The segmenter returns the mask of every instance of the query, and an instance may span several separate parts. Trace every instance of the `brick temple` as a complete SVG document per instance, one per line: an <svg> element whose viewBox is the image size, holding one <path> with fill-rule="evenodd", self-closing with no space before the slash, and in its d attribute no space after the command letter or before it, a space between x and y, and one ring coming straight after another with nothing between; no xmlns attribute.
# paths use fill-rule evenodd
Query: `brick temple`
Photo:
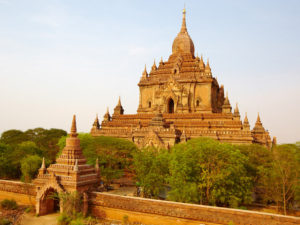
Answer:
<svg viewBox="0 0 300 225"><path fill-rule="evenodd" d="M66 145L57 159L55 163L46 168L44 160L40 169L37 178L33 181L36 188L36 212L38 215L42 215L57 211L59 208L62 212L62 202L52 196L56 194L76 191L81 194L83 194L84 199L83 204L83 211L86 212L88 207L87 197L87 193L96 189L100 182L100 170L99 172L98 162L96 162L96 166L94 167L86 163L87 161L83 155L80 145L80 141L77 136L76 119L74 114L71 129L71 131L68 138L66 138Z"/></svg>
<svg viewBox="0 0 300 225"><path fill-rule="evenodd" d="M250 125L246 114L243 121L241 120L238 105L233 111L229 99L228 94L224 95L224 87L218 83L217 79L213 76L209 62L204 62L203 57L195 56L194 44L188 33L186 25L186 12L184 8L181 28L173 42L172 48L172 52L167 61L161 60L157 66L155 61L148 74L146 66L138 83L139 89L139 105L137 110L137 114L128 115L124 114L124 110L120 98L111 116L108 109L100 126L97 115L91 131L92 136L109 136L127 139L132 141L140 147L149 146L155 146L161 148L168 148L176 143L186 141L191 138L204 137L209 137L223 142L227 142L235 144L246 144L257 143L270 148L272 143L268 131L265 130L258 115L254 128L250 131Z"/></svg>

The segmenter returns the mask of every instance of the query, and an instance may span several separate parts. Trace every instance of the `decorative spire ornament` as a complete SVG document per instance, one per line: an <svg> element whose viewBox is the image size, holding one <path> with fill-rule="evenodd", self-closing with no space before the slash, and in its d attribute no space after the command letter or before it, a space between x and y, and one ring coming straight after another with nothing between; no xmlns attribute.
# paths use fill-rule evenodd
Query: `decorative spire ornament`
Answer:
<svg viewBox="0 0 300 225"><path fill-rule="evenodd" d="M247 113L245 113L245 116L243 124L243 130L250 131L250 125L247 117Z"/></svg>
<svg viewBox="0 0 300 225"><path fill-rule="evenodd" d="M77 137L78 136L77 132L76 121L76 115L73 115L72 126L71 125L70 137Z"/></svg>
<svg viewBox="0 0 300 225"><path fill-rule="evenodd" d="M155 64L155 58L154 61L153 65L151 69L151 73L152 72L157 70L156 62Z"/></svg>
<svg viewBox="0 0 300 225"><path fill-rule="evenodd" d="M146 63L145 66L144 70L142 74L142 78L147 78L148 76L147 70L146 67Z"/></svg>
<svg viewBox="0 0 300 225"><path fill-rule="evenodd" d="M209 63L209 59L207 59L207 63L205 67L205 74L209 76L211 76L212 75L211 70Z"/></svg>
<svg viewBox="0 0 300 225"><path fill-rule="evenodd" d="M42 162L41 169L45 169L46 168L45 165L45 158L43 156Z"/></svg>

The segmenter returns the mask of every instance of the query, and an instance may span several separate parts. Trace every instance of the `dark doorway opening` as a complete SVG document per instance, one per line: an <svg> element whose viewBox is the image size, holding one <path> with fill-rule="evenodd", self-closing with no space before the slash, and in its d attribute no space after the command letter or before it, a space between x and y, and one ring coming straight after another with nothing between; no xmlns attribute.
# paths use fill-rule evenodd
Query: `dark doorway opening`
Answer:
<svg viewBox="0 0 300 225"><path fill-rule="evenodd" d="M174 113L174 102L172 98L170 98L168 102L168 113Z"/></svg>
<svg viewBox="0 0 300 225"><path fill-rule="evenodd" d="M55 213L60 211L60 207L59 198L57 191L51 188L47 190L41 200L41 210L40 215L43 215L51 213Z"/></svg>

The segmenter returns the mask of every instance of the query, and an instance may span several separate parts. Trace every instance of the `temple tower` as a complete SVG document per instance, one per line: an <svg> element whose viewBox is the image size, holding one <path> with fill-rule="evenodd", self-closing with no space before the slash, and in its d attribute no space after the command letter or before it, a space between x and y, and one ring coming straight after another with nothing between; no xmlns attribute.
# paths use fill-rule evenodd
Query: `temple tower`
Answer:
<svg viewBox="0 0 300 225"><path fill-rule="evenodd" d="M83 194L87 197L86 192L95 189L99 184L100 180L99 167L94 167L90 165L86 164L86 160L82 153L80 146L80 141L78 137L76 125L76 118L74 114L71 129L69 136L66 140L66 145L62 151L61 155L57 159L56 163L52 164L46 169L44 159L37 177L34 181L37 190L36 203L36 212L38 215L42 215L53 212L59 208L62 210L61 203L55 202L58 201L50 197L55 193L66 192L72 192L76 191Z"/></svg>

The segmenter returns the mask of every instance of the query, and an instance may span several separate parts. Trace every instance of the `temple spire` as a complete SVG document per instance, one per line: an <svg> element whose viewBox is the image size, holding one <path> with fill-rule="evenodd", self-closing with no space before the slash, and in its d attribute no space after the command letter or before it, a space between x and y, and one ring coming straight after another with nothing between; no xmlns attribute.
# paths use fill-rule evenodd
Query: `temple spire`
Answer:
<svg viewBox="0 0 300 225"><path fill-rule="evenodd" d="M119 95L118 104L116 105L121 106L121 102L120 97Z"/></svg>
<svg viewBox="0 0 300 225"><path fill-rule="evenodd" d="M226 92L226 96L222 107L222 112L225 113L231 113L231 109L232 109L230 104L228 96L228 92Z"/></svg>
<svg viewBox="0 0 300 225"><path fill-rule="evenodd" d="M261 118L260 120L259 112L258 114L256 123L261 123Z"/></svg>
<svg viewBox="0 0 300 225"><path fill-rule="evenodd" d="M98 129L100 128L99 119L98 118L98 114L96 114L96 116L95 120L93 124L93 128L94 127Z"/></svg>
<svg viewBox="0 0 300 225"><path fill-rule="evenodd" d="M114 108L114 114L112 115L123 115L124 111L124 110L121 104L120 95L119 98L117 106Z"/></svg>
<svg viewBox="0 0 300 225"><path fill-rule="evenodd" d="M247 117L247 113L245 113L245 116L243 124L243 130L251 131L250 130L250 125Z"/></svg>
<svg viewBox="0 0 300 225"><path fill-rule="evenodd" d="M265 132L265 130L262 124L259 113L258 114L257 119L254 127L253 130L254 133Z"/></svg>
<svg viewBox="0 0 300 225"><path fill-rule="evenodd" d="M103 118L105 119L102 121L110 121L111 119L111 117L109 113L109 109L107 106L107 110Z"/></svg>
<svg viewBox="0 0 300 225"><path fill-rule="evenodd" d="M184 6L183 12L183 16L181 30L180 32L185 33L183 32L187 32L186 23L186 10Z"/></svg>
<svg viewBox="0 0 300 225"><path fill-rule="evenodd" d="M71 127L70 136L73 137L77 137L77 133L76 120L76 115L73 115L72 126Z"/></svg>
<svg viewBox="0 0 300 225"><path fill-rule="evenodd" d="M157 68L156 63L154 58L154 62L153 65L151 69L151 72L157 70Z"/></svg>
<svg viewBox="0 0 300 225"><path fill-rule="evenodd" d="M236 108L234 110L234 117L236 120L240 120L240 115L238 105L238 103L236 103Z"/></svg>
<svg viewBox="0 0 300 225"><path fill-rule="evenodd" d="M211 76L211 69L209 63L209 59L207 59L207 63L205 67L205 73L210 76Z"/></svg>
<svg viewBox="0 0 300 225"><path fill-rule="evenodd" d="M204 71L205 69L205 65L203 59L203 55L201 54L199 66L201 71Z"/></svg>
<svg viewBox="0 0 300 225"><path fill-rule="evenodd" d="M146 67L146 63L145 66L143 73L142 74L143 79L144 77L145 79L148 75Z"/></svg>
<svg viewBox="0 0 300 225"><path fill-rule="evenodd" d="M46 168L45 165L45 158L43 156L42 162L41 169L45 169Z"/></svg>

